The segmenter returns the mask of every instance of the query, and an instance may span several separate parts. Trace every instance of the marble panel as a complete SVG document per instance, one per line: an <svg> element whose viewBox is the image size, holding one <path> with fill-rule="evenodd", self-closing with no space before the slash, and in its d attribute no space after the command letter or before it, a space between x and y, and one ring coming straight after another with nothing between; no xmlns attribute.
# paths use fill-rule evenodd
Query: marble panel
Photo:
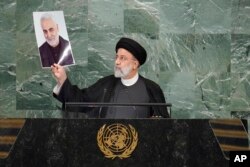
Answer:
<svg viewBox="0 0 250 167"><path fill-rule="evenodd" d="M250 35L244 34L232 34L231 37L231 71L234 73L247 73L249 70L250 72Z"/></svg>
<svg viewBox="0 0 250 167"><path fill-rule="evenodd" d="M17 23L16 24L16 31L23 32L34 32L33 25L33 19L32 12L39 11L57 11L61 10L64 11L65 20L67 27L68 32L86 32L87 30L87 20L88 12L87 8L88 2L87 0L76 0L70 1L62 0L64 1L58 0L52 0L54 1L47 0L43 1L37 0L26 0L28 1L17 0L16 10L15 14L17 19L16 18Z"/></svg>
<svg viewBox="0 0 250 167"><path fill-rule="evenodd" d="M231 15L232 19L231 28L231 32L234 34L250 34L250 1L248 0L231 0L232 8L232 13Z"/></svg>
<svg viewBox="0 0 250 167"><path fill-rule="evenodd" d="M159 37L159 25L158 20L149 15L147 11L138 9L126 9L124 12L124 32L127 33L142 33L149 37L153 39L158 39Z"/></svg>
<svg viewBox="0 0 250 167"><path fill-rule="evenodd" d="M195 68L194 71L200 72L204 73L204 72L208 73L209 72L219 72L217 73L226 72L230 72L230 53L231 55L230 48L231 48L230 43L231 37L230 39L230 34L205 34L201 35L197 34L195 37L195 52L193 60L193 64L195 64Z"/></svg>
<svg viewBox="0 0 250 167"><path fill-rule="evenodd" d="M195 21L196 11L196 6L197 2L193 0L177 0L179 1L173 0L160 0L160 31L167 33L185 34L188 33L194 33L195 31L196 19Z"/></svg>
<svg viewBox="0 0 250 167"><path fill-rule="evenodd" d="M15 93L16 85L16 73L15 52L15 45L14 40L15 38L15 34L11 32L0 32L0 39L4 42L0 42L0 94L0 117L2 117L17 116L16 111L16 91Z"/></svg>
<svg viewBox="0 0 250 167"><path fill-rule="evenodd" d="M169 72L163 72L159 74L159 82L161 87L162 87L166 100L168 103L172 103L171 116L173 118L195 118L195 115L199 112L206 111L206 109L202 102L200 98L200 93L195 84L195 75L194 73L182 72L177 73ZM206 113L202 116L202 118L206 117L210 117L210 115L205 115Z"/></svg>
<svg viewBox="0 0 250 167"><path fill-rule="evenodd" d="M106 41L89 41L88 56L88 68L89 72L96 72L94 73L101 75L99 76L104 76L108 73L113 74L114 61L115 55L115 43L118 41L112 40L108 40Z"/></svg>
<svg viewBox="0 0 250 167"><path fill-rule="evenodd" d="M16 0L11 0L7 1L1 1L0 4L0 32L14 32L15 30L16 21L15 18L16 4Z"/></svg>
<svg viewBox="0 0 250 167"><path fill-rule="evenodd" d="M90 32L90 39L95 40L93 39L103 40L104 37L110 37L114 38L117 32L119 33L123 32L124 23L123 12L123 1L121 0L112 1L112 0L103 1L101 0L92 0L94 1L89 1L88 12L88 32Z"/></svg>
<svg viewBox="0 0 250 167"><path fill-rule="evenodd" d="M183 72L175 73L165 72L164 74L163 72L159 74L159 82L164 92L165 97L168 103L172 103L171 116L173 118L210 118L230 118L230 111L229 107L231 103L230 104L231 82L230 77L230 73L210 73L205 75L203 74Z"/></svg>
<svg viewBox="0 0 250 167"><path fill-rule="evenodd" d="M201 100L207 114L212 116L215 118L229 118L231 117L230 113L230 109L229 107L231 103L231 73L224 72L220 73L207 73L209 74L196 73L196 78L195 83L196 87L199 91L199 96Z"/></svg>
<svg viewBox="0 0 250 167"><path fill-rule="evenodd" d="M65 20L68 32L70 35L72 32L85 33L86 33L88 29L88 23L87 25L88 19L88 0L70 0L72 1L64 0L55 0L54 5L54 7L55 9L52 10L61 10L64 12ZM47 6L44 6L45 9L48 9Z"/></svg>
<svg viewBox="0 0 250 167"><path fill-rule="evenodd" d="M12 117L13 115L18 116L18 115L16 112L16 99L15 86L16 88L15 79L16 79L14 74L16 73L11 70L12 68L10 67L6 67L10 69L10 70L2 69L2 66L0 69L0 79L1 77L0 86L0 95L1 93L0 100L0 116L1 118L6 117Z"/></svg>
<svg viewBox="0 0 250 167"><path fill-rule="evenodd" d="M123 13L123 0L113 1L105 1L95 0L89 2L88 13L89 20L88 25L89 25L88 34L88 68L87 73L89 77L87 83L92 84L99 79L104 76L108 75L113 74L113 70L115 53L115 45L121 35L123 31L124 24Z"/></svg>
<svg viewBox="0 0 250 167"><path fill-rule="evenodd" d="M161 59L160 64L160 71L169 71L178 72L182 71L199 72L205 73L210 72L227 72L230 68L230 34L203 34L205 35L197 34L162 34L161 39L158 45L158 50Z"/></svg>
<svg viewBox="0 0 250 167"><path fill-rule="evenodd" d="M194 58L195 46L195 35L191 34L162 34L158 43L158 48L157 52L159 52L159 61L160 71L165 72L163 71L179 72L183 71L187 71L191 72L196 70L195 69L197 65Z"/></svg>
<svg viewBox="0 0 250 167"><path fill-rule="evenodd" d="M246 73L232 73L232 85L231 90L232 88L231 99L231 103L230 107L231 111L250 111L250 73L248 72Z"/></svg>
<svg viewBox="0 0 250 167"><path fill-rule="evenodd" d="M70 42L71 44L72 50L76 65L83 66L81 67L86 67L88 64L88 34L84 32L82 34L80 31L80 33L76 31L77 32L71 32L69 35Z"/></svg>
<svg viewBox="0 0 250 167"><path fill-rule="evenodd" d="M16 86L17 93L16 94L17 105L17 109L43 109L45 106L47 109L51 109L51 98L52 94L50 90L52 90L52 77L51 73L49 69L44 70L41 68L40 59L38 55L38 49L35 41L35 37L33 33L18 33L16 40L16 61L17 65L16 69L17 73Z"/></svg>
<svg viewBox="0 0 250 167"><path fill-rule="evenodd" d="M161 24L161 28L164 32L171 33L211 33L226 33L230 32L231 20L231 2L227 0L216 0L210 1L204 0L200 1L190 0L186 1L186 0L179 1L169 0L160 0L161 5L160 9L161 13L161 18L160 16Z"/></svg>
<svg viewBox="0 0 250 167"><path fill-rule="evenodd" d="M231 10L232 6L231 5L231 1L227 0L202 0L198 1L195 1L196 5L195 10L195 31L196 33L200 33L211 34L211 33L216 34L223 34L228 33L230 32L231 24L231 18L232 20L231 14Z"/></svg>
<svg viewBox="0 0 250 167"><path fill-rule="evenodd" d="M43 1L34 0L32 1L29 0L25 1L20 0L16 0L16 9L15 13L16 27L15 27L17 32L26 32L26 33L30 32L34 33L33 20L33 18L32 13L37 10L37 7L45 5L43 3ZM51 7L50 9L48 8L47 10L51 10Z"/></svg>

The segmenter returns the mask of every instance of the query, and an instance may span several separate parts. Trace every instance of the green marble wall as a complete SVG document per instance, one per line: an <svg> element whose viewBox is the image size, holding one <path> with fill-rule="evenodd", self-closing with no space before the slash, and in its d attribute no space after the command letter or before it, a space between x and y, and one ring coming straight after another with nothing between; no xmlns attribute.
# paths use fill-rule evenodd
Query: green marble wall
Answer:
<svg viewBox="0 0 250 167"><path fill-rule="evenodd" d="M70 40L77 65L69 68L69 76L73 83L77 84L81 87L85 87L93 83L98 79L113 72L114 48L119 38L123 36L131 37L139 41L146 49L149 55L146 63L141 69L141 74L155 81L161 86L168 101L173 104L172 111L172 118L226 118L231 117L231 111L250 111L250 0L122 0L42 0L5 0L0 2L0 117L53 118L61 118L61 113L59 109L60 103L53 98L51 93L55 83L50 71L41 69L34 31L32 13L34 11L44 11L63 10Z"/></svg>

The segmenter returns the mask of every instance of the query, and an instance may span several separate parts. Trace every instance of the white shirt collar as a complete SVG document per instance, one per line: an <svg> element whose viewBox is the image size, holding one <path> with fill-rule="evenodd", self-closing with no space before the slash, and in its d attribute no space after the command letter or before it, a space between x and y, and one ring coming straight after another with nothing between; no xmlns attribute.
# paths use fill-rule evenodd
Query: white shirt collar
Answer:
<svg viewBox="0 0 250 167"><path fill-rule="evenodd" d="M131 86L136 83L139 78L139 74L137 72L136 74L133 78L127 79L125 79L121 78L121 81L123 85L127 86Z"/></svg>

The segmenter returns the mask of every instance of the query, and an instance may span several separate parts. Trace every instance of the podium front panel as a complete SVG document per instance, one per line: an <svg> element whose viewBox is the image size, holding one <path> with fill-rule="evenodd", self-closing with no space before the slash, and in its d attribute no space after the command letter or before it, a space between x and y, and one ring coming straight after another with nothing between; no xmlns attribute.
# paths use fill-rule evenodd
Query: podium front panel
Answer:
<svg viewBox="0 0 250 167"><path fill-rule="evenodd" d="M202 120L148 119L136 119L132 120L128 119L117 120L101 119L27 119L16 140L8 157L0 160L0 165L13 166L37 167L58 166L109 166L147 166L194 167L228 166L228 160L225 159L222 153L211 128L209 124L209 120ZM131 132L128 133L126 129Z"/></svg>

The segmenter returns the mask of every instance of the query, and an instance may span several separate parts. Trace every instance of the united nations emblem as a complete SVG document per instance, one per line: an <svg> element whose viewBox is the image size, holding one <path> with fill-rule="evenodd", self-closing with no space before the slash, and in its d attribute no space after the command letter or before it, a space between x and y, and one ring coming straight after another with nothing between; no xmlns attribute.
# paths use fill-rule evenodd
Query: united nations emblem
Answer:
<svg viewBox="0 0 250 167"><path fill-rule="evenodd" d="M122 124L112 124L108 126L107 127L105 123L99 130L97 136L97 142L100 149L103 153L104 153L105 157L114 159L114 158L118 157L121 159L130 157L132 153L137 145L138 139L138 135L136 131L133 126L129 125L128 126L128 127Z"/></svg>

